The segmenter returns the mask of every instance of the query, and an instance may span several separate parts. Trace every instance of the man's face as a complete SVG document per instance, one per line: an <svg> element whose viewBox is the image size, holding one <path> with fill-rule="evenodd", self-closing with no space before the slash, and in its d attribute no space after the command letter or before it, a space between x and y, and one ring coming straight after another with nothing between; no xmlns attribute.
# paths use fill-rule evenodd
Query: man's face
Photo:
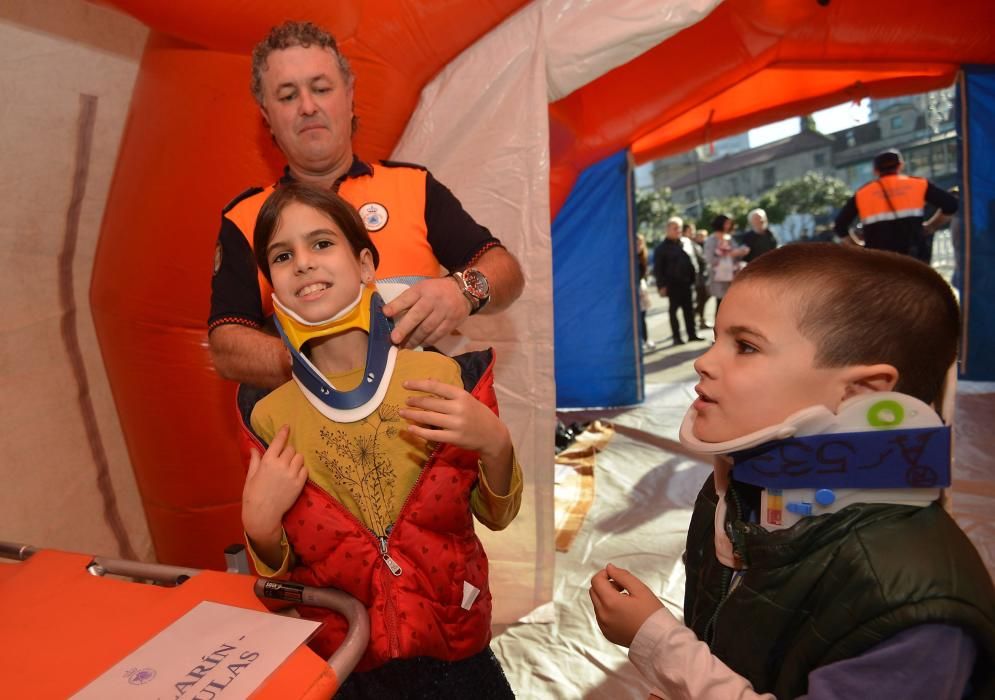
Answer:
<svg viewBox="0 0 995 700"><path fill-rule="evenodd" d="M796 302L788 298L782 287L761 281L748 281L731 287L720 307L716 321L715 344L693 364L701 380L695 388L700 397L691 405L695 411L694 436L706 442L721 442L739 437L779 423L798 410L821 404L835 411L845 394L848 376L846 368L818 368L814 366L816 346L798 331L796 316Z"/></svg>
<svg viewBox="0 0 995 700"><path fill-rule="evenodd" d="M267 66L262 75L263 102L261 111L278 145L285 155L294 174L321 176L350 163L352 159L353 90L343 76L336 58L331 51L314 46L307 48L297 46L272 52L267 58Z"/></svg>
<svg viewBox="0 0 995 700"><path fill-rule="evenodd" d="M678 224L672 222L667 224L666 238L672 240L676 240L680 238L681 234L681 226Z"/></svg>
<svg viewBox="0 0 995 700"><path fill-rule="evenodd" d="M750 218L750 224L754 232L761 233L765 230L765 223L762 217L758 214L753 214Z"/></svg>

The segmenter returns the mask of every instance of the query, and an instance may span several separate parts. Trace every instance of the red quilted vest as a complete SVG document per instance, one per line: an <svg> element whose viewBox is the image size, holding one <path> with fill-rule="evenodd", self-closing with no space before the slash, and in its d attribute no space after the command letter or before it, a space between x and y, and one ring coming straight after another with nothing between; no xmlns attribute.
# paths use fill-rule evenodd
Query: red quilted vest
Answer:
<svg viewBox="0 0 995 700"><path fill-rule="evenodd" d="M490 641L491 599L488 583L488 562L481 543L474 532L469 496L478 479L477 453L442 443L433 452L409 494L387 539L383 543L340 503L309 480L282 522L297 559L290 573L291 580L311 586L334 587L353 595L367 607L372 637L357 670L365 672L392 659L425 656L451 661L467 658L481 651ZM493 351L485 351L459 356L465 385L472 395L497 413L497 404L493 386ZM346 632L344 617L324 609L300 607L302 617L325 622L309 646L326 658L339 646ZM480 591L475 600L464 610L464 581Z"/></svg>

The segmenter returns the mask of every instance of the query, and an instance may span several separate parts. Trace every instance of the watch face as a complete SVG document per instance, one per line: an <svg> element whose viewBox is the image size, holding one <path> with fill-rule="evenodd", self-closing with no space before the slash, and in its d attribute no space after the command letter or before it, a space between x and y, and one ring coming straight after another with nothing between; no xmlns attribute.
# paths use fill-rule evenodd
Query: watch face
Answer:
<svg viewBox="0 0 995 700"><path fill-rule="evenodd" d="M483 299L489 297L489 285L485 276L477 270L472 268L467 268L462 275L467 289L471 294L479 299Z"/></svg>

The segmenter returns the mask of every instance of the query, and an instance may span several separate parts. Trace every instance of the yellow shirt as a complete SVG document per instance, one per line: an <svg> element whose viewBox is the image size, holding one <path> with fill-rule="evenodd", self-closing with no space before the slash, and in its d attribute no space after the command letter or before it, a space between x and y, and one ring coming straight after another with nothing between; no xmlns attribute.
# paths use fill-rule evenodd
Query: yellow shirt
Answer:
<svg viewBox="0 0 995 700"><path fill-rule="evenodd" d="M310 405L294 382L285 383L258 402L251 415L252 429L268 444L282 425L290 424L289 444L304 457L310 480L338 500L378 537L387 535L387 529L397 518L434 446L406 431L407 422L398 413L409 397L421 394L404 388L403 381L415 379L433 379L463 388L460 367L453 359L437 353L401 349L398 356L386 395L380 407L364 419L350 423L331 422ZM491 491L481 466L478 484L471 493L471 508L477 519L494 531L505 528L517 514L521 502L522 478L517 459L513 458L511 486L508 494L502 496ZM364 368L359 368L347 373L326 377L335 386L349 391L362 381ZM285 555L281 571L271 572L254 555L260 575L278 575L290 563Z"/></svg>

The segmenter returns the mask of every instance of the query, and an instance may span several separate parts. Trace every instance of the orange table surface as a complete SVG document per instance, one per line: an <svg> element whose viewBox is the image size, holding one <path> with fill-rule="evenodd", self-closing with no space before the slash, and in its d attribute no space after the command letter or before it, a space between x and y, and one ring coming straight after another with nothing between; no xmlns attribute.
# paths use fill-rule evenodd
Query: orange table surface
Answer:
<svg viewBox="0 0 995 700"><path fill-rule="evenodd" d="M267 609L253 592L254 577L205 570L175 588L168 588L91 575L86 569L92 556L42 549L25 562L0 563L0 675L4 680L4 697L65 698L78 691L203 600L258 610ZM312 700L331 697L338 684L332 669L306 646L296 650L251 697L262 699L306 698Z"/></svg>

